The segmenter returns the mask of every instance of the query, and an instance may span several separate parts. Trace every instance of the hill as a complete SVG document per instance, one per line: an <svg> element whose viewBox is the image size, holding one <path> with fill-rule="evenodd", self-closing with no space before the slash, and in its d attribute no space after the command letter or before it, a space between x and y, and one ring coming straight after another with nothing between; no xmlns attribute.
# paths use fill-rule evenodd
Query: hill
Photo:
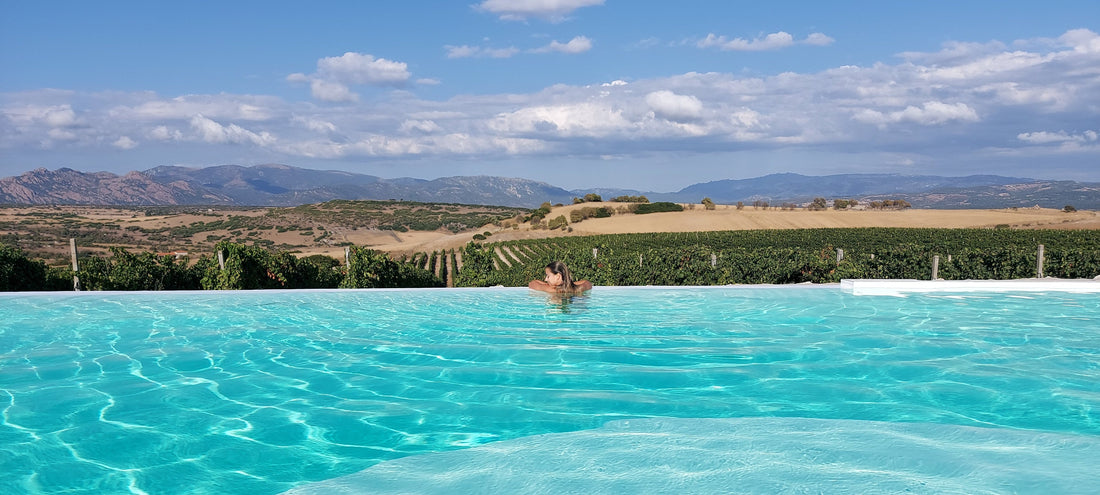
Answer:
<svg viewBox="0 0 1100 495"><path fill-rule="evenodd" d="M606 198L622 195L644 195L654 201L697 203L705 196L721 204L757 201L804 204L816 197L866 200L883 199L906 199L916 208L994 208L1039 206L1058 209L1068 204L1081 209L1100 209L1100 184L981 175L961 177L885 174L850 174L814 176L786 173L749 179L723 180L691 185L675 192L653 192L607 188L567 190L547 183L527 179L487 176L461 176L432 179L400 178L389 179L343 171L306 169L284 165L271 164L246 167L233 165L198 168L166 166L120 175L104 172L87 173L65 168L54 171L40 168L15 177L0 178L0 204L34 205L57 204L106 205L192 205L293 206L335 200L394 200L491 205L534 208L544 202L569 204L573 198L594 192Z"/></svg>

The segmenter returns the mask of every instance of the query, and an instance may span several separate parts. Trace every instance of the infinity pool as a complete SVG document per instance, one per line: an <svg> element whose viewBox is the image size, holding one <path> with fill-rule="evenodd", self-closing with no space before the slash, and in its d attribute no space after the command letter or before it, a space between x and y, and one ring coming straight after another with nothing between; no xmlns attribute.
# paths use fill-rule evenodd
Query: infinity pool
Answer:
<svg viewBox="0 0 1100 495"><path fill-rule="evenodd" d="M322 493L521 490L541 482L547 491L675 490L702 493L740 479L740 492L775 492L819 483L813 491L952 491L955 483L973 493L1054 491L1086 493L1100 484L1092 469L1100 450L1100 295L1070 293L941 293L905 296L857 296L834 287L598 288L589 295L563 300L521 289L0 294L0 493ZM508 488L507 472L527 483ZM644 485L644 472L667 485Z"/></svg>

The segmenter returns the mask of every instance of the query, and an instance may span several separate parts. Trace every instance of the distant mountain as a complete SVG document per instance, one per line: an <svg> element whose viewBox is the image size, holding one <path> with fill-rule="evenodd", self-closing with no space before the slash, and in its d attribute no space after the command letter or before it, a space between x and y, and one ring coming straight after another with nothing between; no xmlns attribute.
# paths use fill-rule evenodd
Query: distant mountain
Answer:
<svg viewBox="0 0 1100 495"><path fill-rule="evenodd" d="M739 180L723 180L691 185L672 195L676 200L697 202L706 196L719 203L731 203L740 201L764 200L769 202L784 201L799 203L811 201L814 197L841 198L856 198L872 195L890 195L922 193L939 189L1006 185L1036 182L1032 179L979 175L963 177L911 176L892 174L845 174L825 176L807 176L789 173Z"/></svg>
<svg viewBox="0 0 1100 495"><path fill-rule="evenodd" d="M260 165L248 167L228 165L202 168L165 166L119 176L108 172L86 173L66 168L55 170L37 169L19 176L0 179L0 204L73 204L140 205L213 204L261 206L290 206L339 199L402 199L412 201L481 204L524 207L537 206L545 201L566 202L573 197L569 191L545 183L525 179L482 176L449 177L430 180L408 178L388 179L342 171L304 169L283 165Z"/></svg>
<svg viewBox="0 0 1100 495"><path fill-rule="evenodd" d="M16 177L0 178L0 204L182 205L201 204L264 206L290 206L339 199L400 199L413 201L535 207L544 202L565 203L593 191L606 199L623 195L644 195L653 201L698 202L706 196L719 203L751 202L756 201L806 203L817 197L869 200L880 199L905 199L918 208L994 208L1032 206L1059 208L1068 204L1081 209L1100 209L1100 184L980 175L964 177L918 176L891 174L847 174L814 177L797 174L774 174L751 179L723 180L691 185L676 192L649 192L626 189L599 188L567 190L546 183L526 179L485 176L459 176L430 180L410 178L387 179L344 171L314 170L274 164L245 167L232 165L201 168L159 167L120 176L108 172L86 173L66 168L51 171L39 168Z"/></svg>
<svg viewBox="0 0 1100 495"><path fill-rule="evenodd" d="M16 177L0 178L0 204L77 204L132 205L197 204L234 204L233 198L201 187L195 187L187 181L170 180L159 182L141 172L131 172L121 176L106 172L86 173L67 168L50 171L44 168L39 168Z"/></svg>
<svg viewBox="0 0 1100 495"><path fill-rule="evenodd" d="M1035 181L1026 183L969 187L939 188L929 191L917 193L866 196L864 200L889 199L904 199L922 208L959 209L975 208L979 209L1040 206L1054 208L1061 208L1066 205L1071 205L1077 208L1093 210L1100 209L1100 183L1082 183L1071 181Z"/></svg>

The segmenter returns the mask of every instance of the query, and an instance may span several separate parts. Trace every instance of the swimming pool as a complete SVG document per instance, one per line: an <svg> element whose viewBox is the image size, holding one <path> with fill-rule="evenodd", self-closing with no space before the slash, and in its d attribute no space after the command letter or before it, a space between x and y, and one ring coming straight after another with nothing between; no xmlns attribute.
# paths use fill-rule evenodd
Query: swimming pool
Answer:
<svg viewBox="0 0 1100 495"><path fill-rule="evenodd" d="M730 449L769 456L737 458L709 473L763 476L757 492L815 471L876 448L875 465L892 456L877 439L894 438L933 452L915 463L933 475L904 487L943 492L942 479L962 479L978 492L971 478L959 478L960 461L941 467L932 459L973 446L964 459L990 471L996 456L1009 452L1033 469L1019 482L994 481L1017 489L1057 478L1066 490L1097 485L1091 466L1100 450L1100 298L1095 294L1015 292L930 293L896 296L860 296L829 287L601 288L565 302L522 289L7 294L0 301L0 492L144 493L334 493L325 480L341 478L346 486L414 473L415 488L475 460L447 456L510 452L515 472L538 473L539 451L570 452L572 463L620 453L636 462L674 463L669 456L645 457L647 446L681 453L682 465L712 462ZM737 447L721 441L736 437L730 431L756 432ZM900 488L867 479L869 491Z"/></svg>

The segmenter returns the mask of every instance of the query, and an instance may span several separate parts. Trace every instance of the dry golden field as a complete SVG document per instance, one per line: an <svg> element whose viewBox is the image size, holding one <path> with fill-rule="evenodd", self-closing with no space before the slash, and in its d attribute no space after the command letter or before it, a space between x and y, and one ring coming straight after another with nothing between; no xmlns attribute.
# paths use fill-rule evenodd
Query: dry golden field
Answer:
<svg viewBox="0 0 1100 495"><path fill-rule="evenodd" d="M1100 213L1089 211L1067 213L1051 209L950 210L852 211L823 211L758 209L748 206L741 210L725 204L709 211L697 204L686 211L640 215L625 213L606 218L592 218L570 225L571 231L536 229L513 220L456 233L443 228L433 231L396 231L354 226L334 218L302 217L258 228L247 220L269 216L270 208L226 209L193 208L184 212L155 214L140 209L78 206L0 208L0 242L17 245L35 257L62 260L68 253L68 237L82 238L82 251L101 252L114 245L136 250L187 251L193 259L209 252L218 240L230 240L249 243L256 242L306 255L319 254L340 256L348 243L398 254L458 248L470 241L476 233L492 232L491 241L600 234L772 229L887 227L942 228L1004 228L1100 229ZM206 230L182 236L172 234L172 229L218 220L233 223L230 228ZM623 207L618 203L588 203L554 208L547 219L563 215L567 218L573 209L596 206Z"/></svg>

